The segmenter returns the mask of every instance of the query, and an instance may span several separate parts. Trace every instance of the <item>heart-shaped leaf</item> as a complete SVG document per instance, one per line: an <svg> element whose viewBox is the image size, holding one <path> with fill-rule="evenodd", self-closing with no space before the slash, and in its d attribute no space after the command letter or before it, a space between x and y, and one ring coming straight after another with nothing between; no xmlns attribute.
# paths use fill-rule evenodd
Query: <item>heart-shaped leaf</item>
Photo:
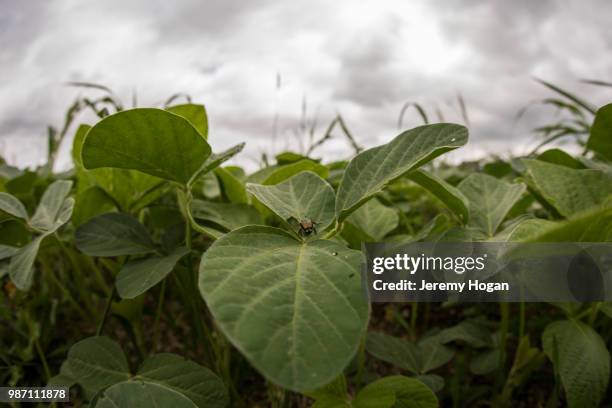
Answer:
<svg viewBox="0 0 612 408"><path fill-rule="evenodd" d="M217 323L229 340L270 380L284 387L299 391L314 390L331 381L340 374L355 353L368 321L369 307L361 289L360 278L361 254L334 242L322 240L300 241L290 234L277 228L258 226L248 226L233 231L220 238L204 253L200 267L199 288Z"/></svg>
<svg viewBox="0 0 612 408"><path fill-rule="evenodd" d="M353 211L392 181L430 161L441 154L465 145L468 139L468 132L465 127L453 124L442 123L423 126L404 132L387 144L364 151L352 159L346 169L338 190L335 209L338 220L342 221Z"/></svg>
<svg viewBox="0 0 612 408"><path fill-rule="evenodd" d="M521 197L527 188L522 184L512 184L488 175L480 173L474 173L467 177L459 184L458 188L461 192L469 201L469 225L485 233L490 237L494 235L500 225L512 207Z"/></svg>
<svg viewBox="0 0 612 408"><path fill-rule="evenodd" d="M331 186L316 174L306 170L278 184L272 186L247 183L247 191L252 194L263 204L285 221L292 219L298 222L305 220L315 221L317 229L321 231L325 230L334 220L334 205L335 195Z"/></svg>
<svg viewBox="0 0 612 408"><path fill-rule="evenodd" d="M610 355L602 338L589 326L576 320L577 321L558 321L548 325L542 336L543 350L553 363L555 370L559 375L564 388L569 407L594 407L599 405L607 389L610 376Z"/></svg>
<svg viewBox="0 0 612 408"><path fill-rule="evenodd" d="M132 299L147 291L165 278L174 268L177 262L185 255L189 252L185 247L180 247L167 256L135 260L130 261L123 266L116 278L116 286L119 296L124 299Z"/></svg>
<svg viewBox="0 0 612 408"><path fill-rule="evenodd" d="M537 160L522 159L527 171L526 175L529 184L545 202L554 208L561 216L566 217L592 208L603 203L612 193L612 176L602 171L591 169L578 170Z"/></svg>
<svg viewBox="0 0 612 408"><path fill-rule="evenodd" d="M227 406L228 396L223 382L210 370L193 362L176 355L167 353L162 353L147 358L140 367L134 379L161 385L177 392L189 398L198 408L222 408Z"/></svg>
<svg viewBox="0 0 612 408"><path fill-rule="evenodd" d="M591 127L590 136L587 142L587 148L591 149L604 158L612 162L612 104L609 104L602 107L597 111L595 119Z"/></svg>
<svg viewBox="0 0 612 408"><path fill-rule="evenodd" d="M80 251L91 256L116 256L149 253L155 251L156 247L151 237L146 229L137 219L130 215L122 213L107 213L93 218L88 221L77 228L75 236L75 244Z"/></svg>
<svg viewBox="0 0 612 408"><path fill-rule="evenodd" d="M188 120L167 111L149 108L139 108L116 113L103 119L90 129L84 140L82 150L82 161L85 168L90 169L109 167L136 170L165 179L187 184L191 178L201 167L211 154L211 149L205 139L192 125Z"/></svg>

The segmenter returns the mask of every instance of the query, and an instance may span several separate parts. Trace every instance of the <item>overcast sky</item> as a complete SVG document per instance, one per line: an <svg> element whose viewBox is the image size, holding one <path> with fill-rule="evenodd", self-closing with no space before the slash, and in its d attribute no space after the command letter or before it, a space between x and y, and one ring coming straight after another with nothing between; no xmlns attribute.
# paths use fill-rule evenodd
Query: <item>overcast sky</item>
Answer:
<svg viewBox="0 0 612 408"><path fill-rule="evenodd" d="M261 153L300 148L300 121L304 99L308 121L317 120L319 137L333 116L340 112L359 143L370 147L396 136L398 113L405 101L419 102L432 112L437 105L448 121L460 121L456 100L458 92L466 101L470 123L470 143L461 157L476 157L488 153L520 152L531 139L529 129L542 122L550 112L537 108L517 123L514 115L529 102L550 94L532 78L538 76L584 96L598 106L612 100L612 88L600 88L580 83L581 77L612 81L612 1L536 1L366 1L202 1L110 0L91 2L71 0L22 1L0 0L0 151L10 163L22 166L39 163L44 157L46 124L61 125L65 108L79 95L96 96L95 92L64 86L67 81L97 82L112 87L128 106L136 92L139 105L158 105L175 92L185 92L207 107L210 119L210 143L217 151L244 140L248 143L241 160L252 165ZM319 152L335 159L349 154L346 143L339 137ZM411 110L404 119L405 127L420 125L417 115ZM278 115L277 137L274 141L274 116Z"/></svg>

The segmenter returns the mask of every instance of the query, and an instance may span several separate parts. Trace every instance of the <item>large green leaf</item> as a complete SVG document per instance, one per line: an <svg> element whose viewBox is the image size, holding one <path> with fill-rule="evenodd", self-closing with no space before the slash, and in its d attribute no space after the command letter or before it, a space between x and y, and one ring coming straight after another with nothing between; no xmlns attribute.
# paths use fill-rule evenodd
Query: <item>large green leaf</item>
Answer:
<svg viewBox="0 0 612 408"><path fill-rule="evenodd" d="M107 337L101 336L87 338L78 342L71 347L68 353L67 360L67 368L75 380L86 390L92 395L108 386L122 381L126 381L130 376L127 360L123 352L117 343Z"/></svg>
<svg viewBox="0 0 612 408"><path fill-rule="evenodd" d="M345 220L364 232L375 241L380 241L390 232L397 228L399 221L399 216L396 210L381 204L380 201L374 198L360 207Z"/></svg>
<svg viewBox="0 0 612 408"><path fill-rule="evenodd" d="M599 405L607 389L610 376L610 355L602 338L589 326L578 321L559 321L549 324L542 335L543 350L553 363L555 370L560 376L570 408L595 407Z"/></svg>
<svg viewBox="0 0 612 408"><path fill-rule="evenodd" d="M595 119L591 127L590 136L587 142L587 147L608 160L612 162L612 104L609 104L602 107L597 111Z"/></svg>
<svg viewBox="0 0 612 408"><path fill-rule="evenodd" d="M369 384L360 391L352 403L353 408L390 408L394 407L411 408L434 408L438 407L438 401L434 393L424 384L417 379L400 376L389 376L381 379Z"/></svg>
<svg viewBox="0 0 612 408"><path fill-rule="evenodd" d="M455 215L463 224L467 223L469 219L469 212L468 208L469 204L468 200L461 191L440 178L430 173L421 170L417 170L407 175L410 179L430 192L444 203Z"/></svg>
<svg viewBox="0 0 612 408"><path fill-rule="evenodd" d="M559 214L565 217L584 211L601 204L612 194L612 176L600 170L589 169L579 170L536 160L522 159L527 171L526 175L528 182L544 201L554 208Z"/></svg>
<svg viewBox="0 0 612 408"><path fill-rule="evenodd" d="M406 173L415 169L442 154L466 144L468 137L467 129L459 125L443 123L418 127L403 133L387 144L364 151L352 159L346 169L338 190L335 212L338 220L342 221L353 211L392 181Z"/></svg>
<svg viewBox="0 0 612 408"><path fill-rule="evenodd" d="M317 229L323 231L334 221L334 207L335 195L331 186L316 174L306 170L294 176L279 184L273 185L247 184L247 191L252 194L261 202L285 221L292 219L298 222L304 220L314 220L317 224Z"/></svg>
<svg viewBox="0 0 612 408"><path fill-rule="evenodd" d="M171 388L155 383L139 381L125 381L113 385L104 391L95 405L95 408L140 408L161 407L184 408L197 408L196 404L188 398L182 394L177 392Z"/></svg>
<svg viewBox="0 0 612 408"><path fill-rule="evenodd" d="M188 120L197 131L206 139L208 135L208 122L207 113L204 105L196 104L182 104L166 108L166 110L182 117Z"/></svg>
<svg viewBox="0 0 612 408"><path fill-rule="evenodd" d="M244 204L220 203L196 199L192 201L192 213L195 218L212 222L228 230L232 230L244 226L262 224L261 216L254 207Z"/></svg>
<svg viewBox="0 0 612 408"><path fill-rule="evenodd" d="M90 169L109 167L137 170L151 175L186 184L210 156L211 150L203 136L184 118L160 109L139 108L117 113L103 119L90 129L84 140L82 150L82 161L85 168Z"/></svg>
<svg viewBox="0 0 612 408"><path fill-rule="evenodd" d="M200 267L199 288L217 323L232 343L270 380L286 388L299 391L313 390L331 381L340 374L355 353L368 321L369 306L362 293L360 281L361 254L334 242L322 240L302 242L283 230L260 226L248 226L233 231L220 238L204 253Z"/></svg>
<svg viewBox="0 0 612 408"><path fill-rule="evenodd" d="M107 213L93 218L88 221L77 228L75 236L75 244L80 251L91 256L116 256L149 253L155 251L156 247L151 237L145 227L134 217L123 213Z"/></svg>
<svg viewBox="0 0 612 408"><path fill-rule="evenodd" d="M504 219L513 206L521 197L526 189L525 185L509 183L486 174L474 173L467 177L459 184L458 188L469 201L469 209L470 217L468 225L478 229L486 234L490 237L493 236Z"/></svg>
<svg viewBox="0 0 612 408"><path fill-rule="evenodd" d="M62 212L67 211L65 201L72 187L72 181L58 180L51 184L45 191L36 210L29 223L33 228L44 231L49 231L55 229L57 221L64 221L60 224L67 222L66 215Z"/></svg>
<svg viewBox="0 0 612 408"><path fill-rule="evenodd" d="M132 299L147 291L165 278L174 268L177 262L185 255L189 252L185 247L180 247L167 256L135 260L130 261L123 266L116 278L116 286L119 296L124 299Z"/></svg>
<svg viewBox="0 0 612 408"><path fill-rule="evenodd" d="M134 380L143 380L148 383L158 384L175 391L189 398L198 408L224 408L228 402L228 396L223 382L210 370L193 362L176 355L167 353L162 353L147 358L140 367Z"/></svg>
<svg viewBox="0 0 612 408"><path fill-rule="evenodd" d="M0 192L0 213L3 212L10 215L24 220L28 220L28 215L26 210L23 204L17 198L10 194L2 192Z"/></svg>

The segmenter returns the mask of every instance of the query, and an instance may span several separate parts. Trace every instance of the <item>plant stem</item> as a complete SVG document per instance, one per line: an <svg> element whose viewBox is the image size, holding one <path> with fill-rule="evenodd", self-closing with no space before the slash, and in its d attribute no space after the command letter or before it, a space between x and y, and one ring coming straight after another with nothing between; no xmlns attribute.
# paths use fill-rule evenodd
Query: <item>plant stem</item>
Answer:
<svg viewBox="0 0 612 408"><path fill-rule="evenodd" d="M161 283L159 298L153 327L153 339L152 350L154 354L157 350L159 338L159 324L160 318L162 313L166 287L166 279L163 279Z"/></svg>
<svg viewBox="0 0 612 408"><path fill-rule="evenodd" d="M40 345L39 339L36 339L35 344L36 349L43 366L46 378L46 379L47 384L51 377L51 373L44 353Z"/></svg>
<svg viewBox="0 0 612 408"><path fill-rule="evenodd" d="M499 342L500 354L499 359L498 374L495 385L496 391L503 384L504 378L506 355L507 340L509 329L509 304L505 302L500 302L500 338Z"/></svg>
<svg viewBox="0 0 612 408"><path fill-rule="evenodd" d="M414 335L416 336L416 327L418 315L418 302L412 302L411 315L411 328Z"/></svg>
<svg viewBox="0 0 612 408"><path fill-rule="evenodd" d="M595 302L591 308L590 314L589 315L588 324L591 326L593 326L595 322L601 303L602 302Z"/></svg>
<svg viewBox="0 0 612 408"><path fill-rule="evenodd" d="M522 339L524 335L525 331L525 321L526 307L525 302L521 301L519 305L519 339Z"/></svg>
<svg viewBox="0 0 612 408"><path fill-rule="evenodd" d="M113 285L113 288L107 299L107 301L104 313L96 331L96 336L100 336L102 333L105 325L112 305L113 299L114 296L116 292L116 289Z"/></svg>
<svg viewBox="0 0 612 408"><path fill-rule="evenodd" d="M358 352L358 362L356 378L356 382L355 386L357 391L360 390L363 383L363 378L365 370L365 363L366 359L365 352L365 345L366 335L364 334L361 338L359 347Z"/></svg>

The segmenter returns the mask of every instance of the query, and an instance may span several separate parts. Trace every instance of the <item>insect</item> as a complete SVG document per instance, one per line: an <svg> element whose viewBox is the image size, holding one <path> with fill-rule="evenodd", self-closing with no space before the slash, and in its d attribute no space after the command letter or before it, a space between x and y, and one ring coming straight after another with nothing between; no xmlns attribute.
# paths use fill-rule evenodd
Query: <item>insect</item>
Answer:
<svg viewBox="0 0 612 408"><path fill-rule="evenodd" d="M308 236L314 232L315 234L317 233L316 228L317 223L313 220L309 219L299 220L300 230L300 234L303 236Z"/></svg>

